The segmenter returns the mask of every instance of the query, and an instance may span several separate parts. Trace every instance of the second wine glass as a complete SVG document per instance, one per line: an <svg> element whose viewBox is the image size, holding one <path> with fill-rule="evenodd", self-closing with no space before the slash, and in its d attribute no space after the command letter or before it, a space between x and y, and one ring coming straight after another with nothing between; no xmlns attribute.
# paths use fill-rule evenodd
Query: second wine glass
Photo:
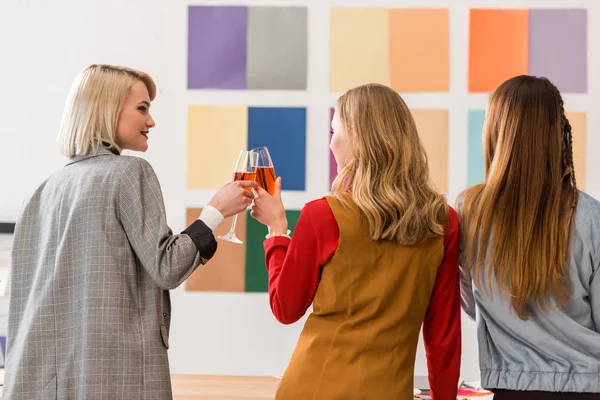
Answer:
<svg viewBox="0 0 600 400"><path fill-rule="evenodd" d="M250 150L250 158L253 170L256 174L256 182L271 195L274 195L276 177L273 164L272 159L268 150L266 147L259 147L254 149Z"/></svg>

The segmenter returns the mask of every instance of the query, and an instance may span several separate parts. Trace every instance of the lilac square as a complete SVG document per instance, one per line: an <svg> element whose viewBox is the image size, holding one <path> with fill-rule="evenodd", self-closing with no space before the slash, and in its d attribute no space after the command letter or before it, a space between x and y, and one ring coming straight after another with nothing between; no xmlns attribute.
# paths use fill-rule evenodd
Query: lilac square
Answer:
<svg viewBox="0 0 600 400"><path fill-rule="evenodd" d="M587 93L587 10L581 9L531 9L530 13L529 40L529 75L545 76L555 84L561 92L570 93Z"/></svg>
<svg viewBox="0 0 600 400"><path fill-rule="evenodd" d="M239 6L190 6L188 10L188 89L246 89L247 7Z"/></svg>

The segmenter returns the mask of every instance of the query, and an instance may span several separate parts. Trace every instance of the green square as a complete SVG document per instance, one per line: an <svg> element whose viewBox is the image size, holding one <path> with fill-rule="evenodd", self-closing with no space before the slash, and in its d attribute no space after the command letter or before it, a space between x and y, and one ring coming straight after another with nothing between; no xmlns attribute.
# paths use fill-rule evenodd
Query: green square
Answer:
<svg viewBox="0 0 600 400"><path fill-rule="evenodd" d="M247 211L246 256L246 264L245 287L245 292L268 292L268 274L266 269L263 243L268 232L267 228L250 216L249 211ZM300 210L288 210L286 214L288 221L289 229L293 232L300 214Z"/></svg>

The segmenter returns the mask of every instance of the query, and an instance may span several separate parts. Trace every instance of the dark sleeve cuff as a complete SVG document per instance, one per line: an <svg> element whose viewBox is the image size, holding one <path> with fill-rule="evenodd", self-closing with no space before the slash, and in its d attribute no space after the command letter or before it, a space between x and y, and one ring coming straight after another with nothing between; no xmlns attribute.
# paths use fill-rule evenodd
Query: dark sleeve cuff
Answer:
<svg viewBox="0 0 600 400"><path fill-rule="evenodd" d="M206 261L212 258L217 249L217 242L210 228L201 220L198 219L182 232L190 237L196 246L201 257Z"/></svg>

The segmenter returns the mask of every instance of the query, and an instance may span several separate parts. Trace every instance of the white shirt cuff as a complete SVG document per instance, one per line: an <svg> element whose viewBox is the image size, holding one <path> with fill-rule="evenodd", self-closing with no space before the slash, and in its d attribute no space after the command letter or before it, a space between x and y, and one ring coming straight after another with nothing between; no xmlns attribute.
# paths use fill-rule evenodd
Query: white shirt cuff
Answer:
<svg viewBox="0 0 600 400"><path fill-rule="evenodd" d="M213 206L207 205L203 209L198 219L205 223L210 229L214 232L224 220L224 216Z"/></svg>

